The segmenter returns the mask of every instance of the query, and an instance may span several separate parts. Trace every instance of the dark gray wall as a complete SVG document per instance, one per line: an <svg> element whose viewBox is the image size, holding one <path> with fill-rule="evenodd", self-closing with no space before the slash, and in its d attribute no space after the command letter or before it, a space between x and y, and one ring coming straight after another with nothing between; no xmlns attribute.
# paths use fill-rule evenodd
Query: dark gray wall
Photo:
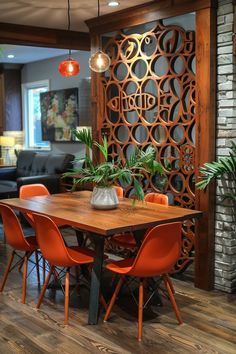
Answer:
<svg viewBox="0 0 236 354"><path fill-rule="evenodd" d="M61 61L67 57L62 56L41 61L25 64L22 70L22 76L21 78L22 84L44 80L49 80L50 90L63 89L77 87L79 88L79 125L84 126L91 126L90 101L90 70L88 64L90 53L81 51L77 53L73 53L73 58L78 60L80 64L80 74L74 77L62 77L58 71L58 66ZM52 143L51 146L52 151L57 152L69 152L78 155L82 154L84 150L82 145L79 143Z"/></svg>

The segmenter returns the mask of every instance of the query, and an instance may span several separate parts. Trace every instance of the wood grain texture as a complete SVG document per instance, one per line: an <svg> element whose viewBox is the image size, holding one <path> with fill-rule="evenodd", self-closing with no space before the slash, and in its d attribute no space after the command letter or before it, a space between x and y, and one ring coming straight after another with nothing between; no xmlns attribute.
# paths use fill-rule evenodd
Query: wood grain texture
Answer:
<svg viewBox="0 0 236 354"><path fill-rule="evenodd" d="M39 293L36 275L33 271L28 279L26 306L19 302L21 290L21 274L16 268L10 275L4 292L0 296L0 354L32 353L39 354L45 353L68 354L96 354L100 353L121 354L142 354L146 353L155 354L188 354L197 353L220 354L235 354L236 342L235 334L236 326L235 318L236 314L236 294L229 295L216 291L208 292L194 288L190 282L173 280L176 293L175 295L184 321L183 325L179 326L168 301L163 297L164 307L157 307L154 302L151 307L144 311L143 336L143 343L138 343L136 338L137 328L137 308L126 291L122 292L107 323L102 322L104 313L100 313L100 320L97 326L87 326L88 299L89 289L81 285L79 297L75 290L70 296L70 326L63 326L63 296L61 291L47 290L43 304L39 312L35 308ZM0 280L4 271L10 249L0 243ZM106 273L104 281L105 296L109 298L112 291L110 274ZM77 243L71 236L66 239L71 245Z"/></svg>
<svg viewBox="0 0 236 354"><path fill-rule="evenodd" d="M91 207L90 202L91 192L87 191L55 194L49 196L35 197L23 200L18 198L2 199L1 203L5 204L24 212L28 211L40 213L44 214L73 226L77 227L83 230L95 233L102 236L109 236L120 232L142 230L160 224L176 221L183 221L187 219L196 218L201 216L203 212L179 207L161 205L145 202L137 202L133 207L131 199L125 198L120 199L120 203L117 209L111 210L96 210Z"/></svg>
<svg viewBox="0 0 236 354"><path fill-rule="evenodd" d="M216 0L160 0L156 1L152 1L148 3L139 5L128 9L123 10L107 15L100 16L89 20L85 21L89 28L92 35L98 35L96 34L106 33L123 28L131 27L143 24L149 22L157 20L180 15L186 13L200 10L201 9L211 7L216 7L217 5Z"/></svg>
<svg viewBox="0 0 236 354"><path fill-rule="evenodd" d="M28 45L48 47L55 48L66 48L90 51L90 37L88 33L55 29L46 28L12 24L6 23L0 23L0 39L1 43L6 43L22 45Z"/></svg>
<svg viewBox="0 0 236 354"><path fill-rule="evenodd" d="M216 117L216 59L216 10L211 8L197 11L196 18L196 72L197 76L196 87L196 100L197 108L196 112L198 125L196 131L196 147L197 151L196 158L196 180L198 180L199 172L199 166L201 166L206 162L215 161L215 139L216 125L215 121ZM195 285L204 289L212 289L214 285L214 253L215 245L214 241L215 229L215 186L213 182L206 190L202 191L196 190L196 207L204 211L204 216L198 226L198 232L199 236L196 241L195 250L196 250L195 275Z"/></svg>

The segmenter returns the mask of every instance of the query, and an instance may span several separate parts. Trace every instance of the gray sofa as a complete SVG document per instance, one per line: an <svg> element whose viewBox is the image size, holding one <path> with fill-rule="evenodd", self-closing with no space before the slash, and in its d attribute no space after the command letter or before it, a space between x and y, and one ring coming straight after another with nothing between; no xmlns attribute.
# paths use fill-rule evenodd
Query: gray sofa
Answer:
<svg viewBox="0 0 236 354"><path fill-rule="evenodd" d="M72 154L63 153L57 154L55 153L39 152L28 150L23 150L18 155L16 167L0 168L0 199L6 198L17 197L19 194L19 189L21 186L26 184L41 183L45 185L51 193L58 193L60 190L60 180L61 174L71 169L74 158Z"/></svg>

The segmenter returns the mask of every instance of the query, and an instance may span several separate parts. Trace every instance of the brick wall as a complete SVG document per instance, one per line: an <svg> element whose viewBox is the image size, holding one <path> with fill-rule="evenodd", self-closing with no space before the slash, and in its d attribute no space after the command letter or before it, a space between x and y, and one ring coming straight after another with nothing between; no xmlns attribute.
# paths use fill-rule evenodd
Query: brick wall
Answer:
<svg viewBox="0 0 236 354"><path fill-rule="evenodd" d="M217 23L217 107L216 158L228 155L231 140L236 141L236 79L235 75L236 71L236 58L233 54L233 15L234 9L233 0L218 0ZM222 205L220 198L224 186L222 181L218 181L217 186L215 236L215 288L223 291L230 292L236 290L236 230L235 211L231 206L226 204Z"/></svg>

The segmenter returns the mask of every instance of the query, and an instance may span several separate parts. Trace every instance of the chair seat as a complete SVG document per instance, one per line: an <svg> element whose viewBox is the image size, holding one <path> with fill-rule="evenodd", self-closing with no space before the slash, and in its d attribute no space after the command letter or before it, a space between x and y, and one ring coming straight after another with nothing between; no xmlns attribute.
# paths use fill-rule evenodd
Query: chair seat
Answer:
<svg viewBox="0 0 236 354"><path fill-rule="evenodd" d="M132 233L124 233L120 234L116 234L112 237L111 241L114 245L125 248L131 248L133 249L138 246L137 245L136 241Z"/></svg>
<svg viewBox="0 0 236 354"><path fill-rule="evenodd" d="M71 258L74 260L75 264L83 264L92 263L94 260L94 252L91 250L82 248L78 246L73 246L71 247L67 247L67 250Z"/></svg>
<svg viewBox="0 0 236 354"><path fill-rule="evenodd" d="M129 273L132 268L133 264L135 258L129 258L125 259L108 263L105 267L110 270L116 273L122 274L126 274Z"/></svg>
<svg viewBox="0 0 236 354"><path fill-rule="evenodd" d="M19 244L18 250L27 252L29 251L33 251L39 248L38 244L37 243L36 237L34 236L28 236L25 238L26 242L30 245L28 246L26 243L21 245Z"/></svg>
<svg viewBox="0 0 236 354"><path fill-rule="evenodd" d="M89 257L93 257L94 259L95 253L93 250L86 248L85 248L78 246L71 246L67 248L72 258L73 258L72 254L74 254L74 250L76 252L80 252ZM104 260L108 259L109 258L105 253L103 256ZM93 260L92 261L93 263Z"/></svg>

